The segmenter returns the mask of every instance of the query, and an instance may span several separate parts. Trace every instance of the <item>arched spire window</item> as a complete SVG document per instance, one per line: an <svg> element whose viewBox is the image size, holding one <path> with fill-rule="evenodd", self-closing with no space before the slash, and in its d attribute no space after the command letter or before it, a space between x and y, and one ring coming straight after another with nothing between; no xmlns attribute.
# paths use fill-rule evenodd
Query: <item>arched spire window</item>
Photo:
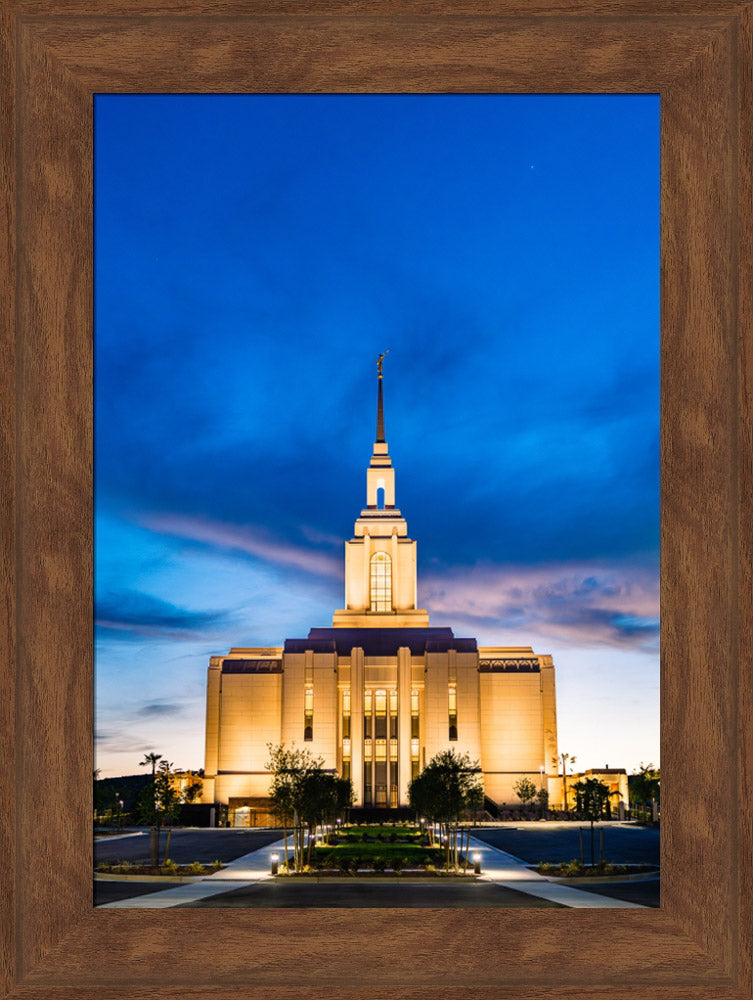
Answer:
<svg viewBox="0 0 753 1000"><path fill-rule="evenodd" d="M384 552L376 552L370 559L370 611L375 612L388 612L392 610L392 587L391 560L389 555Z"/></svg>

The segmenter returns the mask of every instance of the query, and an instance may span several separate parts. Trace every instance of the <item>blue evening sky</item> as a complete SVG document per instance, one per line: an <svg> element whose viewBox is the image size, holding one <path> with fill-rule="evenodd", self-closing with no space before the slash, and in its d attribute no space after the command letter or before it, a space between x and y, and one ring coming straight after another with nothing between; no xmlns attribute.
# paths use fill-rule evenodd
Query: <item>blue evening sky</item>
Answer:
<svg viewBox="0 0 753 1000"><path fill-rule="evenodd" d="M154 749L181 767L203 767L204 693L208 657L234 646L276 644L324 625L343 603L343 545L365 500L365 470L374 440L377 354L385 349L385 425L396 475L397 501L419 546L419 602L437 624L488 644L530 645L556 657L560 749L577 756L578 766L636 767L659 758L658 564L659 532L659 98L646 96L112 96L95 100L97 765L104 775L134 773L143 754Z"/></svg>

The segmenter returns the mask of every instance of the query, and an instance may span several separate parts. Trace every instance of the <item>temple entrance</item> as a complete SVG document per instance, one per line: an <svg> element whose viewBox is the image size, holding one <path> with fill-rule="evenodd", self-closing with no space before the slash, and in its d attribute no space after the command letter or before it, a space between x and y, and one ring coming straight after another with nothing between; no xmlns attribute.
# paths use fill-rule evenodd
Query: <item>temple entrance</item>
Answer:
<svg viewBox="0 0 753 1000"><path fill-rule="evenodd" d="M396 689L377 688L364 690L364 796L363 803L365 807L387 808L398 805L398 701Z"/></svg>

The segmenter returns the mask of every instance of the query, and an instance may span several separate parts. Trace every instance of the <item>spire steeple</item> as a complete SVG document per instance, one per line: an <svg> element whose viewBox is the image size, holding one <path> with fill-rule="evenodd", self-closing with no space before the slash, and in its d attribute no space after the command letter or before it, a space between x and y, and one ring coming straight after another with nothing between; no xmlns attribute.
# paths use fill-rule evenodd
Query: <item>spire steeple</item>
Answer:
<svg viewBox="0 0 753 1000"><path fill-rule="evenodd" d="M385 443L384 428L383 405L383 392L382 385L383 373L382 369L384 356L389 352L390 348L386 351L379 354L378 361L378 396L377 421L376 442L381 443Z"/></svg>
<svg viewBox="0 0 753 1000"><path fill-rule="evenodd" d="M429 627L428 611L417 607L417 569L416 542L408 537L407 523L395 503L395 476L384 431L382 371L386 351L378 355L378 386L376 438L366 474L366 504L355 523L353 537L345 543L345 607L334 612L333 627L382 628Z"/></svg>

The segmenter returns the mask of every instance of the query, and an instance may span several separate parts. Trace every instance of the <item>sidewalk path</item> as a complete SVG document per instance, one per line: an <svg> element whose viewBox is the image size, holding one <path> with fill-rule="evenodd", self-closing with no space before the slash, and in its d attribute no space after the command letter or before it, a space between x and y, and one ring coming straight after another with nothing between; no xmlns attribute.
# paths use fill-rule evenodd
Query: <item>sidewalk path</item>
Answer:
<svg viewBox="0 0 753 1000"><path fill-rule="evenodd" d="M133 897L104 904L100 908L167 908L186 904L250 885L271 878L271 853L283 853L284 841L280 840L227 863L225 868L212 875L197 881L185 883L143 896Z"/></svg>
<svg viewBox="0 0 753 1000"><path fill-rule="evenodd" d="M639 904L583 891L571 886L549 881L543 876L531 870L524 861L483 842L472 836L470 840L470 854L481 854L481 866L482 878L508 888L572 908L646 908Z"/></svg>
<svg viewBox="0 0 753 1000"><path fill-rule="evenodd" d="M524 861L472 837L470 837L471 854L481 854L482 879L500 886L571 908L646 908L639 904L600 895L591 891L585 892L574 887L550 881L530 869ZM284 844L282 839L229 862L224 869L198 881L185 883L157 892L103 904L103 908L166 908L188 904L237 889L248 887L271 878L271 853L283 854Z"/></svg>

